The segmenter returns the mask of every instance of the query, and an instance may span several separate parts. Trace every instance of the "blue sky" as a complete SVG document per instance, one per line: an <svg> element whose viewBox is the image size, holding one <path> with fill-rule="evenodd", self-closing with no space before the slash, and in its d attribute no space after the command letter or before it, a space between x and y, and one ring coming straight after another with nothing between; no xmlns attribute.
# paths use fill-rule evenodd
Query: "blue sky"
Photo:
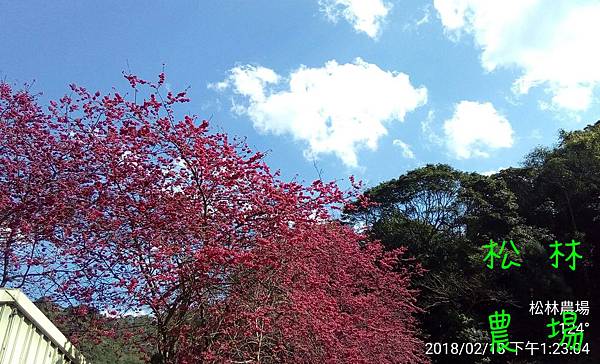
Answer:
<svg viewBox="0 0 600 364"><path fill-rule="evenodd" d="M144 78L155 78L165 64L168 84L176 91L189 86L192 100L182 111L211 119L213 129L244 137L255 150L268 151L267 161L272 168L281 170L284 177L310 181L317 178L313 160L326 179L345 179L350 173L372 185L428 163L447 163L462 170L485 172L516 165L533 146L554 144L558 129L578 129L600 118L597 86L600 81L600 51L596 44L600 29L600 4L592 0L443 0L421 1L410 0L186 1L0 1L0 77L17 84L35 80L34 90L44 92L43 100L60 97L72 82L97 90L127 89L120 72L129 70Z"/></svg>

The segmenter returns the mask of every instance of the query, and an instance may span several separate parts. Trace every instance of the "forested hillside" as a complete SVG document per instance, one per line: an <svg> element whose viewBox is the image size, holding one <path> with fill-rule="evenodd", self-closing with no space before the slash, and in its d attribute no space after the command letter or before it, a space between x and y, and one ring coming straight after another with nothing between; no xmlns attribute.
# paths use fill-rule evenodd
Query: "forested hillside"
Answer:
<svg viewBox="0 0 600 364"><path fill-rule="evenodd" d="M428 271L414 282L420 290L418 305L424 311L419 315L427 342L473 342L490 341L488 316L496 310L505 309L513 314L509 332L513 341L548 342L550 316L530 314L530 302L589 301L591 314L578 318L589 325L584 334L591 347L599 347L598 315L600 264L600 121L579 131L561 132L555 146L537 148L525 157L520 167L509 168L489 176L459 171L447 165L427 165L369 189L366 194L375 205L346 212L346 218L350 223L368 227L369 234L390 249L406 245L410 254ZM510 257L519 267L487 269L485 260L487 251L481 248L491 240L498 242L512 239L520 254L510 250ZM582 257L577 263L574 271L568 268L563 261L557 270L553 266L551 243L580 241L577 251ZM591 350L594 359L584 356L580 359L547 356L537 359L539 363L598 362L598 354ZM455 363L456 356L433 356L435 363ZM461 358L461 362L488 362L486 358L473 356L469 359ZM491 357L493 362L505 362L506 358ZM530 357L517 362L529 363Z"/></svg>

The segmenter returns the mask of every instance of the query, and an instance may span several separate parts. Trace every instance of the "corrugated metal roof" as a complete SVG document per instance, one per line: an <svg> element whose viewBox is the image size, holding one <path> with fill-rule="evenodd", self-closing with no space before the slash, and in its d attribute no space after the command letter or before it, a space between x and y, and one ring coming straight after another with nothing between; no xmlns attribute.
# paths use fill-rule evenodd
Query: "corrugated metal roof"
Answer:
<svg viewBox="0 0 600 364"><path fill-rule="evenodd" d="M0 364L90 364L77 350L50 320L18 289L0 289Z"/></svg>

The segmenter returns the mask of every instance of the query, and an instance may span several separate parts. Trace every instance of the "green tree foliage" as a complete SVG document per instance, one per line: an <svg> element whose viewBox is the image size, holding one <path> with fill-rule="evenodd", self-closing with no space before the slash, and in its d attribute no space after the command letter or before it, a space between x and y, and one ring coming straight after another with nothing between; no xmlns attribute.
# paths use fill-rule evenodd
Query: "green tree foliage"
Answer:
<svg viewBox="0 0 600 364"><path fill-rule="evenodd" d="M427 271L415 284L422 291L418 302L423 311L421 318L427 342L489 341L487 317L494 310L505 308L514 312L510 332L514 338L546 343L545 317L529 315L529 303L533 300L562 300L598 302L600 250L600 121L580 131L560 132L558 144L552 148L538 147L526 156L521 167L507 169L491 176L460 172L446 165L427 165L367 190L365 194L374 204L346 211L345 218L349 223L366 227L373 238L381 240L389 249L405 245L410 255L420 262ZM584 257L576 272L551 268L549 244L557 240L568 243L572 238L583 242L580 252ZM486 252L480 248L491 240L499 241L512 239L518 247L520 254L510 253L510 258L522 265L517 269L487 269L483 261ZM461 362L506 362L506 358L488 357L464 357ZM593 329L598 323L592 314L588 338L600 337ZM456 358L440 356L432 358L439 363L454 363ZM565 358L544 357L542 362L567 362Z"/></svg>

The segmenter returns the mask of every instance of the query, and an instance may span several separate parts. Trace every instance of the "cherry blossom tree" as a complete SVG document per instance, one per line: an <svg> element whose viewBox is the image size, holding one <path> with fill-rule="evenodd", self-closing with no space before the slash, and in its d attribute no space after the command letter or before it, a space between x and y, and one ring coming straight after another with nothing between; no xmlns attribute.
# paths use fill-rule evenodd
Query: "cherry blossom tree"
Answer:
<svg viewBox="0 0 600 364"><path fill-rule="evenodd" d="M71 221L78 207L77 197L82 195L81 190L85 183L84 172L79 162L75 159L79 153L74 146L60 140L65 136L54 132L60 129L55 121L38 107L34 96L24 90L14 92L8 84L0 82L0 248L1 252L0 287L22 288L26 290L40 287L39 283L55 285L69 268L62 265L56 255L66 237L67 231L60 229Z"/></svg>
<svg viewBox="0 0 600 364"><path fill-rule="evenodd" d="M48 112L42 112L28 91L13 92L8 85L2 83L0 99L0 241L3 247L2 286L22 287L33 291L45 287L53 297L115 316L136 313L150 315L154 324L148 338L155 348L151 360L155 363L266 363L427 362L414 317L416 293L410 288L410 277L421 268L401 258L403 251L383 252L381 245L335 219L335 212L357 196L357 190L343 191L334 183L316 181L309 185L283 181L265 165L262 153L253 153L242 140L208 131L208 122L177 113L176 106L189 101L185 93L162 92L165 79L163 73L154 84L132 75L125 75L132 89L125 95L92 93L72 84L70 95L50 104Z"/></svg>

